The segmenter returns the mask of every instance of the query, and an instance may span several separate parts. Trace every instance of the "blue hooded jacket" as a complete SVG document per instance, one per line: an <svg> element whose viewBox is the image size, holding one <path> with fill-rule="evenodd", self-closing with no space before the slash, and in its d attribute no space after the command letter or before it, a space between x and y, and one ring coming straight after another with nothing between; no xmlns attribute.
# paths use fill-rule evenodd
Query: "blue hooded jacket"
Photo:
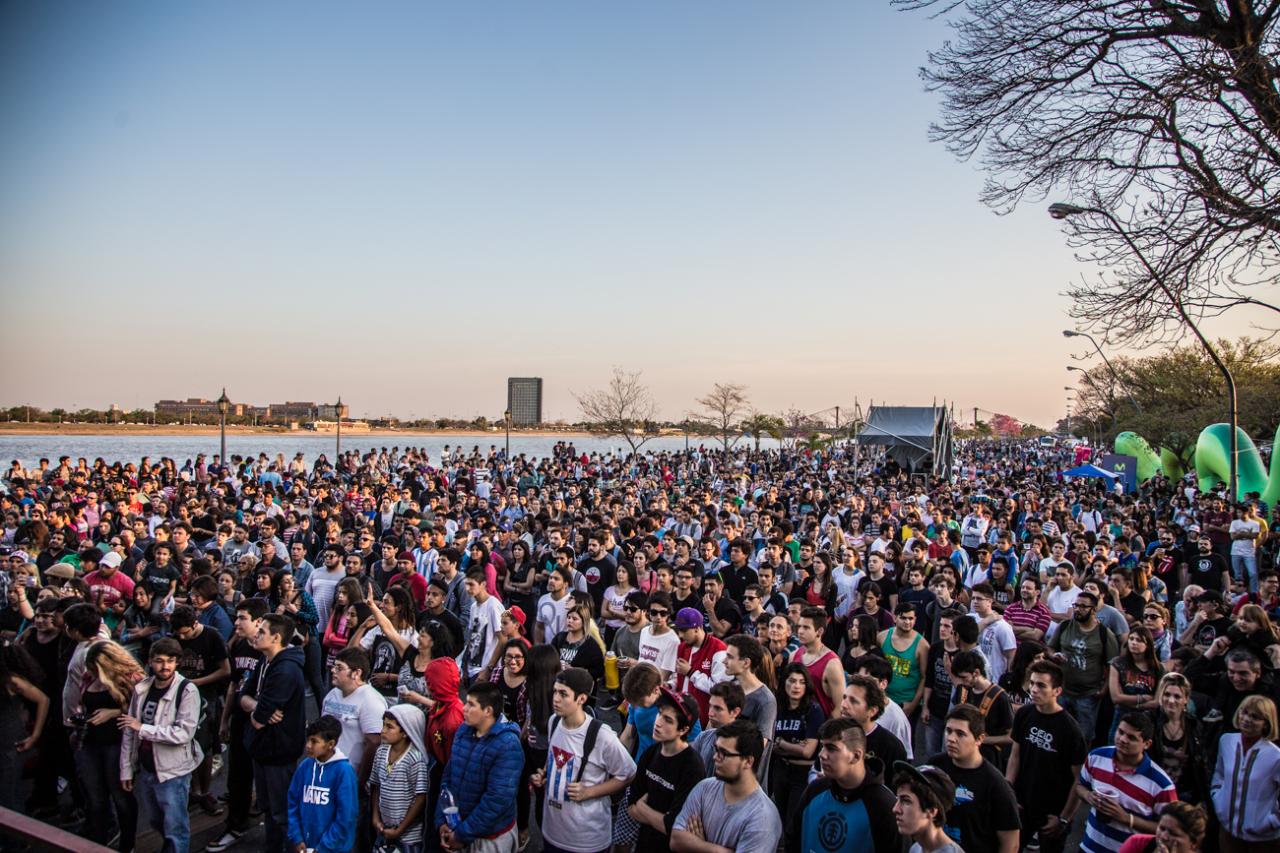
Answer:
<svg viewBox="0 0 1280 853"><path fill-rule="evenodd" d="M454 832L456 839L465 845L477 839L494 836L513 824L516 817L516 794L524 757L519 735L519 726L500 718L485 737L478 737L474 729L465 723L459 727L454 737L450 759L445 769L442 784L455 798L461 820ZM435 813L435 827L445 824L443 792Z"/></svg>
<svg viewBox="0 0 1280 853"><path fill-rule="evenodd" d="M294 773L288 793L288 839L291 844L302 843L320 853L349 853L355 845L355 830L359 808L357 773L339 749L328 761L321 763L312 758L306 758Z"/></svg>

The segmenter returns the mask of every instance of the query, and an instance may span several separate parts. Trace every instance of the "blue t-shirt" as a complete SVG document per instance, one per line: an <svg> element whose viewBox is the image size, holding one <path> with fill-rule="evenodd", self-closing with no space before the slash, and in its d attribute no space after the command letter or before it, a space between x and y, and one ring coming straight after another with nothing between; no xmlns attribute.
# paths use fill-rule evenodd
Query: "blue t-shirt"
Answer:
<svg viewBox="0 0 1280 853"><path fill-rule="evenodd" d="M628 713L628 723L633 726L637 735L638 745L635 755L642 755L654 743L653 736L653 726L658 713L658 705L655 703L648 707L640 707L632 706ZM685 738L690 744L702 731L699 720L695 720L692 729Z"/></svg>

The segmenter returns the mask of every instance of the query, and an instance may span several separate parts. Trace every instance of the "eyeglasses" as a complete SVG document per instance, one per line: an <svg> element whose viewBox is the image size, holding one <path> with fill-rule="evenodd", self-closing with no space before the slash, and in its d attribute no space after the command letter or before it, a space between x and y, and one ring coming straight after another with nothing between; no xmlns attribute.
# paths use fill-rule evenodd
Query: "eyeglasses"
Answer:
<svg viewBox="0 0 1280 853"><path fill-rule="evenodd" d="M629 612L637 612L641 609L639 607L632 605L624 605L624 611Z"/></svg>
<svg viewBox="0 0 1280 853"><path fill-rule="evenodd" d="M1143 613L1143 620L1154 620L1160 618L1160 614L1154 613Z"/></svg>
<svg viewBox="0 0 1280 853"><path fill-rule="evenodd" d="M723 760L729 758L739 758L743 756L743 754L739 752L730 752L717 746L713 748L713 754L715 758Z"/></svg>
<svg viewBox="0 0 1280 853"><path fill-rule="evenodd" d="M670 611L664 610L651 609L647 612L650 618L666 618L670 616Z"/></svg>

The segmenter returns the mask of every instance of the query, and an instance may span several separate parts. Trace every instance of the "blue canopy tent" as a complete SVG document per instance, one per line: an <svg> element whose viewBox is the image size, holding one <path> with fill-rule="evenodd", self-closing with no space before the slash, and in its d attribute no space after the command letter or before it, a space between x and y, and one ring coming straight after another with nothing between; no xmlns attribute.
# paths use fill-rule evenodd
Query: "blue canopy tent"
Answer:
<svg viewBox="0 0 1280 853"><path fill-rule="evenodd" d="M1064 478L1099 478L1113 481L1119 478L1118 474L1112 472L1090 464L1085 464L1061 473Z"/></svg>

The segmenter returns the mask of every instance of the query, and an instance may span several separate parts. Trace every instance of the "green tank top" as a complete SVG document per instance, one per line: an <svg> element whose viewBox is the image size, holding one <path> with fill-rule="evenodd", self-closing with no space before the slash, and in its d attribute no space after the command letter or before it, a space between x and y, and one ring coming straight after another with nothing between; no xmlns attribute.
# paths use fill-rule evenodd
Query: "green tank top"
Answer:
<svg viewBox="0 0 1280 853"><path fill-rule="evenodd" d="M923 677L923 673L915 655L922 636L918 631L915 639L907 650L900 652L894 648L892 641L897 628L890 628L882 644L882 650L893 667L893 676L886 691L889 697L900 705L904 704L912 700Z"/></svg>

